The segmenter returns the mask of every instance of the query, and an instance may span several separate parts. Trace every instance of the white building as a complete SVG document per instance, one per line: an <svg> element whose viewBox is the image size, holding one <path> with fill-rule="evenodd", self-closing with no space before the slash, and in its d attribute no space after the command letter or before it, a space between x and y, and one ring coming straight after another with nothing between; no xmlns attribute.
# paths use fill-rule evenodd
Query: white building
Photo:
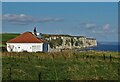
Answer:
<svg viewBox="0 0 120 82"><path fill-rule="evenodd" d="M8 41L7 41L6 45L7 43L7 51L10 52L25 52L23 51L30 52L48 52L48 43L44 40L38 37L31 32L26 32L20 35L15 38L12 39Z"/></svg>

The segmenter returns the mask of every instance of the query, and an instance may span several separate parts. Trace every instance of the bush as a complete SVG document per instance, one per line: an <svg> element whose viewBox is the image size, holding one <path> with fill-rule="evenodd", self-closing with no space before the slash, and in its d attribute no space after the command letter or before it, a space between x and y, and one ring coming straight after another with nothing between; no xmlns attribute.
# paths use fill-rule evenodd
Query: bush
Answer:
<svg viewBox="0 0 120 82"><path fill-rule="evenodd" d="M0 51L5 52L7 51L6 47L0 47Z"/></svg>
<svg viewBox="0 0 120 82"><path fill-rule="evenodd" d="M62 45L62 41L63 42L61 38L56 38L58 39L51 39L51 41L49 41L49 44L51 48L56 48L54 47L58 46Z"/></svg>

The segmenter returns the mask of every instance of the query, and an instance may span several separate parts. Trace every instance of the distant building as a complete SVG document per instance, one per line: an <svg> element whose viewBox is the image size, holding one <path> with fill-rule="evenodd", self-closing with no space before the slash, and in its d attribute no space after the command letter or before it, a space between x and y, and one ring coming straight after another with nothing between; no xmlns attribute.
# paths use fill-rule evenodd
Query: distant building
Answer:
<svg viewBox="0 0 120 82"><path fill-rule="evenodd" d="M23 51L28 52L48 52L48 43L46 41L39 37L37 36L40 36L39 33L26 32L20 35L15 38L12 39L8 41L7 41L6 45L7 43L7 51L10 52L25 52Z"/></svg>

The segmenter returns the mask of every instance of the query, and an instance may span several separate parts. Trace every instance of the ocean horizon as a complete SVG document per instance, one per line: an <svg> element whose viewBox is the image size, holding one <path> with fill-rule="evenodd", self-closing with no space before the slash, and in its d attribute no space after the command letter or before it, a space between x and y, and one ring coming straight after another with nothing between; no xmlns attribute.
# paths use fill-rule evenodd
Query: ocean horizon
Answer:
<svg viewBox="0 0 120 82"><path fill-rule="evenodd" d="M120 47L120 44L117 42L98 42L96 47L85 48L87 49L85 50L92 50L103 51L107 51L120 52L119 45Z"/></svg>

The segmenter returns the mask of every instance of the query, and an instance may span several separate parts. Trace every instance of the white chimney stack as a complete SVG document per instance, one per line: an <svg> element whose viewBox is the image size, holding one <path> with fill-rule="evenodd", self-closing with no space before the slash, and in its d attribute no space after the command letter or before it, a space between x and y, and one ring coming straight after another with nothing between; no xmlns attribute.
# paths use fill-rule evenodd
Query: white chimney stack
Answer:
<svg viewBox="0 0 120 82"><path fill-rule="evenodd" d="M36 33L38 38L42 38L42 33ZM31 34L36 35L34 33Z"/></svg>

